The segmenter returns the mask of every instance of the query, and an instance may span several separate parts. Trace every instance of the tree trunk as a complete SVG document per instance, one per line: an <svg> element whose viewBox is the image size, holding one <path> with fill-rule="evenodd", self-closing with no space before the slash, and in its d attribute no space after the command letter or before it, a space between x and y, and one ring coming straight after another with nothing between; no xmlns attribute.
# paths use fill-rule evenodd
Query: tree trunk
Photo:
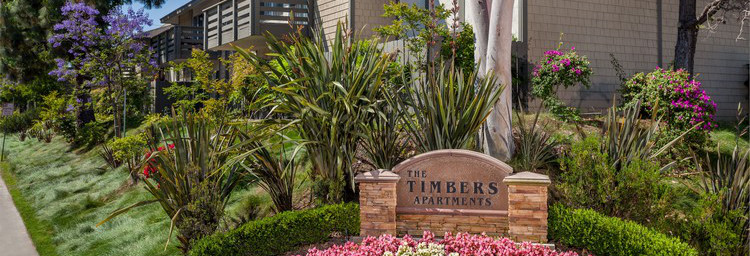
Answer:
<svg viewBox="0 0 750 256"><path fill-rule="evenodd" d="M75 91L76 98L79 105L76 114L76 128L80 129L84 127L88 123L95 121L94 111L92 107L90 94L83 84L85 80L81 75L77 79L77 87L78 87Z"/></svg>
<svg viewBox="0 0 750 256"><path fill-rule="evenodd" d="M120 114L118 100L120 100L116 97L110 98L112 106L114 134L115 138L120 138L121 136L121 125L120 123L122 118Z"/></svg>
<svg viewBox="0 0 750 256"><path fill-rule="evenodd" d="M467 9L473 23L477 40L475 56L476 60L479 64L479 72L483 75L492 70L497 75L499 84L505 87L502 92L480 134L482 147L484 152L494 157L504 161L510 160L513 154L514 148L512 133L512 86L511 63L512 31L513 0L494 0L488 9L485 0L467 2Z"/></svg>
<svg viewBox="0 0 750 256"><path fill-rule="evenodd" d="M675 69L683 69L687 71L692 75L694 72L694 60L699 29L697 24L696 11L696 0L680 0L679 13L679 24L676 44L675 49L674 65Z"/></svg>

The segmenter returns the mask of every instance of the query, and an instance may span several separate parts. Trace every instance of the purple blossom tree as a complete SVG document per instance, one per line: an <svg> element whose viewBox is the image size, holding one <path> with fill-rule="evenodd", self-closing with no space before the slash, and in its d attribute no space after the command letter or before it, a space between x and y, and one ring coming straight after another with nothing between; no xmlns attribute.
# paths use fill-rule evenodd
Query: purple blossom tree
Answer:
<svg viewBox="0 0 750 256"><path fill-rule="evenodd" d="M66 57L55 59L58 67L49 73L58 77L60 81L67 81L72 83L79 95L83 95L86 99L90 99L90 89L95 88L104 88L104 99L111 104L115 135L120 137L124 128L122 121L126 111L123 106L124 97L128 90L144 88L150 79L151 72L156 66L152 51L147 46L143 29L144 25L150 25L151 21L142 10L135 11L131 9L124 11L119 7L111 10L107 15L100 17L104 24L98 24L99 11L83 3L67 2L61 9L62 15L67 18L54 26L55 33L49 39L49 43L55 48L66 49L65 53ZM90 108L90 100L83 100L79 96L77 101L83 103L79 107L79 112L86 108Z"/></svg>

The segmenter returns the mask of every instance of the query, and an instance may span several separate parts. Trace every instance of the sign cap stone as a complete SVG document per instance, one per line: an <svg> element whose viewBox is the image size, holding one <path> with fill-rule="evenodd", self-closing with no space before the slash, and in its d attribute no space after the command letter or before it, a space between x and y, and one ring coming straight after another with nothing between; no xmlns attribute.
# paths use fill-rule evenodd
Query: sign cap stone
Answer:
<svg viewBox="0 0 750 256"><path fill-rule="evenodd" d="M546 185L551 184L550 178L546 175L536 173L527 171L519 173L504 178L503 182L507 184L533 184Z"/></svg>
<svg viewBox="0 0 750 256"><path fill-rule="evenodd" d="M381 169L377 169L379 170L375 170L358 174L355 178L355 182L392 182L394 183L399 181L400 177L398 174L394 173L389 170Z"/></svg>

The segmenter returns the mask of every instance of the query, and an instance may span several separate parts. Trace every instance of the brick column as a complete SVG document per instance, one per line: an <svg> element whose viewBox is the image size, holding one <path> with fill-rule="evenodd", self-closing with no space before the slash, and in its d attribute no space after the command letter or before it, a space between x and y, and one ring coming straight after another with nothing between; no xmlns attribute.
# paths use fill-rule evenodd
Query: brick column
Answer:
<svg viewBox="0 0 750 256"><path fill-rule="evenodd" d="M361 173L355 177L355 181L359 183L360 195L360 236L378 236L382 234L389 234L396 235L396 204L397 200L396 193L396 185L400 178L399 175L387 170L376 170L371 172Z"/></svg>
<svg viewBox="0 0 750 256"><path fill-rule="evenodd" d="M548 208L547 201L548 193L547 187L551 183L549 177L545 175L529 172L523 172L506 177L503 182L508 186L509 202L509 232L510 238L517 242L526 242L547 243L547 228Z"/></svg>

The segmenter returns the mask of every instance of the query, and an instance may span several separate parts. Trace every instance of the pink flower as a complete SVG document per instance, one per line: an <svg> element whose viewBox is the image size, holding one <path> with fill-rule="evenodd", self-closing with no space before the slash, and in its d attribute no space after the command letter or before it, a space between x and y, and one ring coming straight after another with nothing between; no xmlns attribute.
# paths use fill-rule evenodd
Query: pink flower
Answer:
<svg viewBox="0 0 750 256"><path fill-rule="evenodd" d="M560 67L555 64L553 64L552 67L553 72L558 72L560 69Z"/></svg>
<svg viewBox="0 0 750 256"><path fill-rule="evenodd" d="M371 236L364 238L360 244L356 244L349 242L344 245L335 245L325 250L320 250L316 248L310 249L307 254L309 256L367 256L382 255L386 252L394 253L398 251L399 247L405 246L414 253L417 245L421 243L431 244L442 246L445 254L456 253L460 255L535 255L558 256L577 256L578 254L574 252L557 252L546 247L529 243L528 242L518 245L513 241L507 238L495 239L485 235L472 235L465 233L459 233L454 236L450 233L446 233L443 240L437 242L433 233L425 231L422 239L416 241L407 235L403 239L399 239L390 235L382 235L377 238Z"/></svg>

